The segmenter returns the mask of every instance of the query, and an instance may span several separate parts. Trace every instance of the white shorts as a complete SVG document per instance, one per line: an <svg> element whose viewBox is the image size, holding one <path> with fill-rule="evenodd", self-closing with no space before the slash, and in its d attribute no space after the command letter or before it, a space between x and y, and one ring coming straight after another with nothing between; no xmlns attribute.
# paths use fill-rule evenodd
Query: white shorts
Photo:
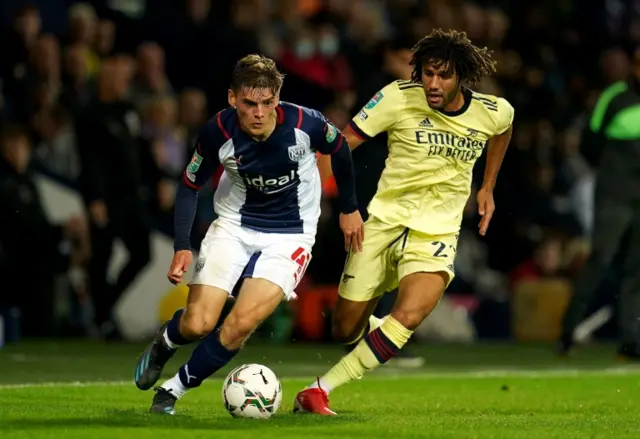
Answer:
<svg viewBox="0 0 640 439"><path fill-rule="evenodd" d="M296 297L294 290L302 278L311 259L311 250L315 241L315 234L293 234L265 233L249 229L222 219L217 219L211 224L202 242L191 283L217 287L231 294L241 278L263 278L281 287L288 301Z"/></svg>

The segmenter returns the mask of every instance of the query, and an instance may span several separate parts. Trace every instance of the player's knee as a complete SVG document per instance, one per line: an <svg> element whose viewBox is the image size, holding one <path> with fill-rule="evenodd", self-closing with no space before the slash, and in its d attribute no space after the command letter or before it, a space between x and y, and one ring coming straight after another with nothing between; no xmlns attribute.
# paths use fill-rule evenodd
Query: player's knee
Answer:
<svg viewBox="0 0 640 439"><path fill-rule="evenodd" d="M391 316L397 321L404 327L412 331L416 329L422 322L428 314L424 310L416 309L406 309L400 308L392 310Z"/></svg>
<svg viewBox="0 0 640 439"><path fill-rule="evenodd" d="M216 320L205 313L195 312L191 312L187 309L181 319L180 324L180 333L186 338L192 340L196 340L205 336L211 332L215 326Z"/></svg>
<svg viewBox="0 0 640 439"><path fill-rule="evenodd" d="M242 314L232 311L225 320L221 328L220 338L223 345L230 348L239 348L260 323L249 314Z"/></svg>

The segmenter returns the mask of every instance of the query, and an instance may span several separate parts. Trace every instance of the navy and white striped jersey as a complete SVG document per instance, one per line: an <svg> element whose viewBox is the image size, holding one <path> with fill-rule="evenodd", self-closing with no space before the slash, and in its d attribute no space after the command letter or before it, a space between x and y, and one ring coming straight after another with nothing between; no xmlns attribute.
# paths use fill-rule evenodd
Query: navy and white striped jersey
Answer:
<svg viewBox="0 0 640 439"><path fill-rule="evenodd" d="M281 101L277 107L277 124L273 133L265 141L257 142L239 128L237 111L233 108L227 108L216 115L201 130L192 159L185 171L183 178L186 185L196 190L209 179L220 163L225 168L214 197L214 209L219 217L257 231L272 233L315 233L320 212L321 185L315 151L328 155L341 148L345 140L341 132L318 111Z"/></svg>

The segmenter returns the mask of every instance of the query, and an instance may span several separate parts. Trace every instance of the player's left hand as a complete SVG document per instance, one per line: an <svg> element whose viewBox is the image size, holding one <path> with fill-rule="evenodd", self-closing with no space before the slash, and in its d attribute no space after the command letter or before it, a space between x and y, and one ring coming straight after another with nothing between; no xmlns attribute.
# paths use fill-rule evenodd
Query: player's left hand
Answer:
<svg viewBox="0 0 640 439"><path fill-rule="evenodd" d="M481 236L485 236L494 212L495 212L495 204L493 196L493 191L488 189L481 188L477 194L477 201L479 213L482 218L479 224L479 232Z"/></svg>
<svg viewBox="0 0 640 439"><path fill-rule="evenodd" d="M345 250L348 251L351 249L356 252L362 251L362 246L364 238L364 227L362 217L357 209L353 212L348 214L341 213L339 219L340 227L344 234L345 240Z"/></svg>

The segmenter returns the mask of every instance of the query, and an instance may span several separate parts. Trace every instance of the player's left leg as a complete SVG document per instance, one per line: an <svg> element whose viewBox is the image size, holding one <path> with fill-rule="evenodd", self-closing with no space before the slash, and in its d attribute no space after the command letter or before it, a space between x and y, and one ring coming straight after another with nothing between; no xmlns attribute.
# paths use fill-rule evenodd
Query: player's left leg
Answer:
<svg viewBox="0 0 640 439"><path fill-rule="evenodd" d="M391 361L394 367L407 368L419 368L423 366L425 361L423 357L414 354L410 348L410 347L405 346ZM374 317L381 320L387 317L391 312L398 296L398 289L382 295L373 313ZM352 351L356 346L355 344L345 345L347 353ZM410 341L408 345L412 345Z"/></svg>

